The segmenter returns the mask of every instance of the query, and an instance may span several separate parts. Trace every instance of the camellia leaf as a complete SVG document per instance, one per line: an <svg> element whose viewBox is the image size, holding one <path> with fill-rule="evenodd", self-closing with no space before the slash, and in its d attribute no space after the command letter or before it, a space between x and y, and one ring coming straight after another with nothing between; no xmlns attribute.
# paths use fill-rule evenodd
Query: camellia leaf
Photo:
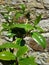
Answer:
<svg viewBox="0 0 49 65"><path fill-rule="evenodd" d="M35 58L33 57L27 57L29 58L24 58L19 60L19 65L37 65L35 61Z"/></svg>
<svg viewBox="0 0 49 65"><path fill-rule="evenodd" d="M17 52L17 57L20 57L25 54L28 50L29 49L25 46L22 46L22 48L21 46Z"/></svg>
<svg viewBox="0 0 49 65"><path fill-rule="evenodd" d="M34 22L34 25L36 25L40 22L41 18L42 15L40 13L39 17L38 15Z"/></svg>
<svg viewBox="0 0 49 65"><path fill-rule="evenodd" d="M40 34L38 32L34 32L32 35L32 38L40 45L44 48L46 48L46 41L44 37Z"/></svg>
<svg viewBox="0 0 49 65"><path fill-rule="evenodd" d="M15 57L11 52L5 51L1 52L0 53L0 60L9 60L7 61L11 60L15 60Z"/></svg>

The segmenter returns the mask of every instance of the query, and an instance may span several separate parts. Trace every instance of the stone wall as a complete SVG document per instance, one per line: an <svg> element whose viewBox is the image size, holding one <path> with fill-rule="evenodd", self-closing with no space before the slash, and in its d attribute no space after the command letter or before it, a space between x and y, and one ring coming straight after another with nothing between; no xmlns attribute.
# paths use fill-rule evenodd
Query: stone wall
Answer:
<svg viewBox="0 0 49 65"><path fill-rule="evenodd" d="M13 6L18 4L23 3L26 5L28 10L32 12L30 13L31 14L31 17L34 20L39 13L42 13L42 18L40 22L38 25L41 26L46 31L45 33L42 33L43 36L46 37L47 40L49 44L49 0L0 0L0 12L5 12L5 13L8 12L4 9L4 6L6 6L6 5L13 5ZM6 20L3 18L3 16L1 15L1 13L0 13L0 31L3 28L1 27L2 22ZM47 59L48 63L49 63L49 52L48 53L43 53L43 55L42 56L48 58L48 60ZM6 41L5 39L1 39L1 36L0 36L0 45ZM35 57L38 57L41 56L41 53L38 52L38 54L37 53L34 54ZM39 60L39 57L37 61L39 63L42 65L40 62L41 60ZM49 65L49 64L43 64L43 65ZM0 63L0 65L3 65ZM37 56L37 55L39 55ZM6 39L7 39L7 38ZM28 38L27 38L28 39ZM30 39L29 39L30 40ZM11 40L10 40L11 41ZM38 49L39 49L39 48ZM49 48L48 48L49 49ZM31 52L32 53L32 52ZM30 54L31 55L31 54ZM33 55L33 54L32 54ZM48 56L47 55L48 55ZM41 57L40 57L41 58ZM44 58L45 59L45 58ZM43 61L42 61L43 62Z"/></svg>
<svg viewBox="0 0 49 65"><path fill-rule="evenodd" d="M11 5L16 5L20 3L24 3L27 6L28 10L30 10L31 12L30 14L31 14L31 18L34 20L39 13L42 13L42 20L40 21L39 26L41 26L44 30L49 32L49 0L0 0L0 5L2 5L3 4L3 7L4 7L4 5L7 5L7 4L10 5L11 4ZM1 12L1 9L4 9L2 8L0 9L0 12ZM1 15L0 15L0 20L1 20ZM4 10L4 12L6 12L6 10ZM3 11L3 10L2 10Z"/></svg>

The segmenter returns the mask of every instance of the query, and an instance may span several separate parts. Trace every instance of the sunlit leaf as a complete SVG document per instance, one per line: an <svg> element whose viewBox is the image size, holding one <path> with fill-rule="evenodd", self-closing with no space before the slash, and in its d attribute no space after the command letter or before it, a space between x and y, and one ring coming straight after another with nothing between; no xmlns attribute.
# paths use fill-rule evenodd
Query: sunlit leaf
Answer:
<svg viewBox="0 0 49 65"><path fill-rule="evenodd" d="M15 42L16 44L20 46L24 46L25 44L25 40L21 39L22 38L17 38Z"/></svg>
<svg viewBox="0 0 49 65"><path fill-rule="evenodd" d="M0 60L5 60L7 61L11 60L15 60L15 57L11 52L5 51L1 52L0 53Z"/></svg>
<svg viewBox="0 0 49 65"><path fill-rule="evenodd" d="M7 42L7 43L0 45L0 48L18 48L19 46L13 43Z"/></svg>
<svg viewBox="0 0 49 65"><path fill-rule="evenodd" d="M46 48L46 41L44 37L40 34L38 32L34 32L32 35L32 38L40 45L44 48Z"/></svg>
<svg viewBox="0 0 49 65"><path fill-rule="evenodd" d="M8 32L6 36L10 38L14 36L16 34L10 33Z"/></svg>
<svg viewBox="0 0 49 65"><path fill-rule="evenodd" d="M29 49L25 46L22 46L22 48L21 46L17 52L17 57L20 57L25 54L28 50Z"/></svg>
<svg viewBox="0 0 49 65"><path fill-rule="evenodd" d="M15 42L16 44L20 46L21 41L22 39L21 38L17 38Z"/></svg>
<svg viewBox="0 0 49 65"><path fill-rule="evenodd" d="M34 25L33 27L31 24L15 24L14 23L13 28L15 27L19 28L23 28L27 31L29 31L33 29L34 29Z"/></svg>
<svg viewBox="0 0 49 65"><path fill-rule="evenodd" d="M19 65L37 65L35 61L35 58L33 57L30 57L21 59L20 58Z"/></svg>

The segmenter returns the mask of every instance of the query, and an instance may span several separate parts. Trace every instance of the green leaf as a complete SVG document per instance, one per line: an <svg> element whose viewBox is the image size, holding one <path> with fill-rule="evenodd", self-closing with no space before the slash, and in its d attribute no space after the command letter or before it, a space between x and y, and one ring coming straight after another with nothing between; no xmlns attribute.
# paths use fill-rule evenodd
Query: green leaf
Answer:
<svg viewBox="0 0 49 65"><path fill-rule="evenodd" d="M33 57L27 57L29 58L24 58L19 60L19 65L37 65L35 61L35 58Z"/></svg>
<svg viewBox="0 0 49 65"><path fill-rule="evenodd" d="M23 16L23 14L19 12L16 12L16 19L17 19L22 16Z"/></svg>
<svg viewBox="0 0 49 65"><path fill-rule="evenodd" d="M30 31L30 30L34 29L34 26L30 25L32 24L27 24L26 23L25 28L26 31Z"/></svg>
<svg viewBox="0 0 49 65"><path fill-rule="evenodd" d="M40 32L44 32L44 30L39 26L35 26L35 29L39 31Z"/></svg>
<svg viewBox="0 0 49 65"><path fill-rule="evenodd" d="M21 41L22 39L21 38L17 38L15 41L16 44L20 46Z"/></svg>
<svg viewBox="0 0 49 65"><path fill-rule="evenodd" d="M10 38L14 36L15 34L8 32L6 36Z"/></svg>
<svg viewBox="0 0 49 65"><path fill-rule="evenodd" d="M13 43L8 42L6 43L5 43L1 45L0 44L0 48L19 48L19 46Z"/></svg>
<svg viewBox="0 0 49 65"><path fill-rule="evenodd" d="M25 46L22 46L22 48L21 46L17 52L17 57L20 57L25 54L28 50L29 49Z"/></svg>
<svg viewBox="0 0 49 65"><path fill-rule="evenodd" d="M3 23L2 24L3 30L9 30L10 29L9 24L10 23L5 22Z"/></svg>
<svg viewBox="0 0 49 65"><path fill-rule="evenodd" d="M20 4L20 6L24 13L26 7L25 4Z"/></svg>
<svg viewBox="0 0 49 65"><path fill-rule="evenodd" d="M35 29L33 28L35 27L30 24L14 24L12 28L17 27L19 28L23 28L27 31L31 31L29 30Z"/></svg>
<svg viewBox="0 0 49 65"><path fill-rule="evenodd" d="M22 39L21 38L17 38L12 44L12 42L8 42L1 45L0 44L0 48L20 48L22 46L20 46Z"/></svg>
<svg viewBox="0 0 49 65"><path fill-rule="evenodd" d="M25 42L26 41L20 38L17 38L15 42L15 43L21 47L22 46L24 46Z"/></svg>
<svg viewBox="0 0 49 65"><path fill-rule="evenodd" d="M39 17L38 15L34 22L34 25L36 25L40 22L41 18L42 15L40 13Z"/></svg>
<svg viewBox="0 0 49 65"><path fill-rule="evenodd" d="M15 60L15 56L10 52L6 51L2 51L4 52L0 52L0 60L7 60L5 61Z"/></svg>
<svg viewBox="0 0 49 65"><path fill-rule="evenodd" d="M40 45L44 48L46 48L46 41L44 37L40 34L38 32L34 32L32 35L32 38Z"/></svg>
<svg viewBox="0 0 49 65"><path fill-rule="evenodd" d="M6 14L4 16L5 19L9 19L7 18L11 16L7 14Z"/></svg>

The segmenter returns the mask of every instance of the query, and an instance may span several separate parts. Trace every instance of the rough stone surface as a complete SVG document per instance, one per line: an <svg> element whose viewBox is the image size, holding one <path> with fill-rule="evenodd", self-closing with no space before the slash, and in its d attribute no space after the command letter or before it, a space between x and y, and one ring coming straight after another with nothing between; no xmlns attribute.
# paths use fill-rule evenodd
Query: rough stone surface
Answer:
<svg viewBox="0 0 49 65"><path fill-rule="evenodd" d="M0 0L0 13L3 12L6 13L7 11L4 8L7 5L13 5L14 6L15 5L16 6L17 4L24 3L26 6L28 10L28 11L31 11L31 13L30 14L31 16L30 17L33 19L33 22L38 14L39 15L40 13L42 13L42 20L39 23L38 25L42 27L46 31L46 33L42 33L42 35L45 37L45 36L49 44L49 0L5 0L3 1L3 0ZM49 53L48 52L47 53L45 52L45 53L35 52L33 53L33 51L29 52L30 55L32 55L36 57L36 61L39 62L39 64L41 64L41 65L49 65ZM6 20L3 18L3 16L0 14L0 31L3 28L1 27L2 22ZM6 41L5 40L0 38L0 44L1 44ZM43 57L46 58L46 60L45 59L46 63L45 62L42 64L41 63L44 61L42 59ZM0 63L0 65L3 65ZM49 48L48 49L49 50ZM48 56L46 57L46 56ZM37 59L39 59L37 60ZM40 61L42 61L40 62ZM3 5L2 5L3 4ZM1 37L1 36L0 37ZM7 38L6 39L7 39ZM27 38L28 39L28 38ZM27 40L28 41L28 40ZM48 57L48 58L47 58Z"/></svg>

